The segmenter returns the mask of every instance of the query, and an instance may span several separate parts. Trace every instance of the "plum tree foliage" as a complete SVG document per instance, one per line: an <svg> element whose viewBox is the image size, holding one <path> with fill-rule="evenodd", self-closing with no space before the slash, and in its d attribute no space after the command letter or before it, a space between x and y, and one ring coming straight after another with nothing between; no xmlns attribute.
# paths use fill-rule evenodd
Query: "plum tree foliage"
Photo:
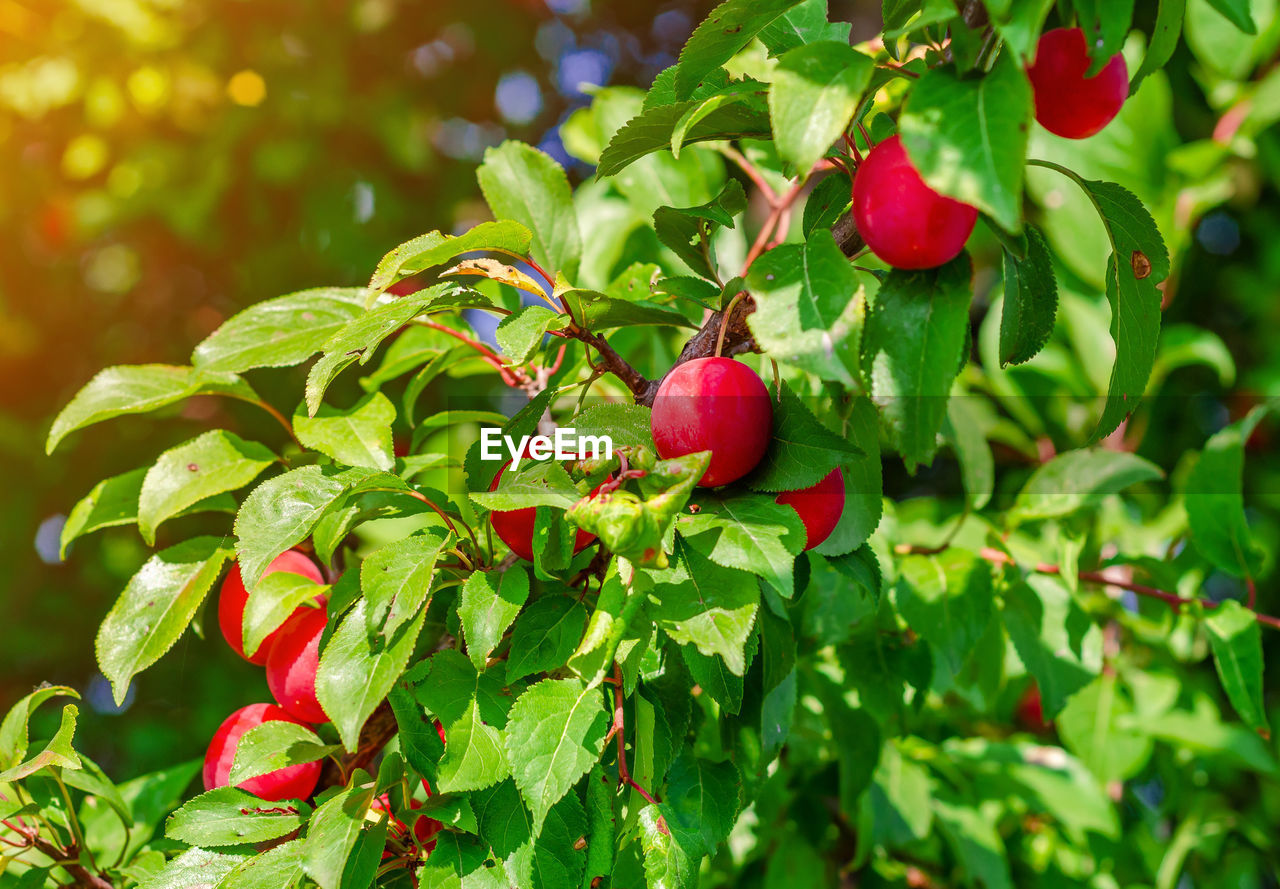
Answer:
<svg viewBox="0 0 1280 889"><path fill-rule="evenodd" d="M93 378L53 422L48 450L80 428L210 395L264 408L255 440L212 429L99 486L72 511L62 541L133 523L155 549L102 621L95 654L118 699L188 631L206 634L215 608L231 646L268 671L279 706L247 699L211 742L203 794L187 793L197 767L183 763L118 786L72 745L78 709L65 702L59 731L38 751L27 739L31 711L72 689L46 686L18 703L0 726L3 887L421 887L964 886L1260 886L1278 847L1258 796L1278 775L1263 692L1262 627L1280 624L1252 607L1270 558L1251 535L1241 487L1245 444L1270 405L1219 431L1172 477L1138 454L1145 395L1196 349L1161 349L1161 303L1185 240L1186 215L1148 211L1151 184L1110 180L1092 144L1050 136L1123 127L1112 146L1136 146L1181 31L1184 2L1161 0L1153 27L1128 2L885 0L883 39L856 46L822 0L726 0L647 91L605 88L561 127L567 151L595 172L576 185L547 153L514 141L489 149L476 177L494 219L453 235L432 230L388 252L364 287L306 289L249 306L195 347L189 366L114 366ZM559 426L612 439L612 456L481 460L479 429L490 425L517 442ZM477 391L515 393L519 409L495 414L488 396L454 396L447 412L419 416L424 391ZM1194 15L1254 33L1249 3L1217 0ZM933 473L929 497L885 498L887 472ZM259 380L294 373L295 401L281 409L258 394ZM1238 579L1239 597L1207 598L1198 587L1211 572ZM500 318L491 341L469 327L475 312ZM1029 74L1043 32L1056 48Z"/></svg>

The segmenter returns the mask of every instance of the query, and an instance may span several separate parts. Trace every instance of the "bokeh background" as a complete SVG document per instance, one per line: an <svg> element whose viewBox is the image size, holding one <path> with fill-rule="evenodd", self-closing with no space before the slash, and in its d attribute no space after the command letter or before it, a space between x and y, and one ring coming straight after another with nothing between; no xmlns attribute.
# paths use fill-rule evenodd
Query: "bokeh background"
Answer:
<svg viewBox="0 0 1280 889"><path fill-rule="evenodd" d="M192 634L141 679L122 721L94 664L92 642L99 621L147 553L134 530L111 531L78 541L64 563L57 550L64 515L100 478L125 471L214 424L251 435L259 420L249 408L197 398L159 420L123 420L82 432L50 458L42 450L48 425L59 408L98 368L119 363L186 363L192 347L227 317L251 302L316 285L362 285L384 251L426 230L458 230L486 216L473 171L485 148L511 136L532 142L561 160L579 180L592 171L565 155L557 128L597 85L649 84L713 4L697 0L0 0L0 664L0 710L42 681L73 685L87 696L80 735L87 751L119 780L203 751L204 740L227 711L268 694L260 672ZM1280 38L1274 0L1256 0L1255 17L1271 26L1247 41L1197 24L1172 60L1158 110L1141 109L1107 146L1117 178L1189 233L1165 324L1194 322L1218 334L1240 370L1234 378L1209 362L1177 370L1177 390L1154 402L1142 453L1167 466L1265 393L1280 392L1280 137L1280 87L1265 93ZM877 0L832 0L832 15L853 22L855 42L880 30ZM1280 494L1280 470L1263 438L1251 457L1251 483ZM279 373L254 385L284 406L300 381ZM938 480L929 473L893 481L899 495L926 492ZM1143 3L1136 27L1149 29L1155 3ZM1280 608L1280 593L1262 590L1262 607Z"/></svg>

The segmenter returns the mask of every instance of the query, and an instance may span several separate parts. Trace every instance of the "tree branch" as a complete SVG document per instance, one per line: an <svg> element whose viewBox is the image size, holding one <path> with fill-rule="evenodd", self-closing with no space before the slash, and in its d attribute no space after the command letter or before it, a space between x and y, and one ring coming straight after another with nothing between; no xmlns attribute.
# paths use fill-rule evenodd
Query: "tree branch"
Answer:
<svg viewBox="0 0 1280 889"><path fill-rule="evenodd" d="M399 731L396 719L388 701L383 700L366 722L361 732L356 751L343 756L340 764L331 759L326 761L320 777L319 789L335 786L343 786L356 769L366 769L395 735Z"/></svg>
<svg viewBox="0 0 1280 889"><path fill-rule="evenodd" d="M1164 602L1174 609L1179 609L1186 605L1197 604L1208 610L1215 610L1222 603L1197 597L1182 597L1175 593L1140 584L1111 577L1101 572L1081 571L1077 575L1080 582L1110 586ZM978 555L986 561L999 565L1016 565L1013 559L1003 551L988 547L979 550ZM931 555L946 550L947 546L930 548L907 545L900 545L894 549L897 554ZM1259 624L1280 630L1280 618L1254 611L1250 603L1248 607ZM1062 575L1061 566L1047 563L1038 563L1030 570L1047 575Z"/></svg>

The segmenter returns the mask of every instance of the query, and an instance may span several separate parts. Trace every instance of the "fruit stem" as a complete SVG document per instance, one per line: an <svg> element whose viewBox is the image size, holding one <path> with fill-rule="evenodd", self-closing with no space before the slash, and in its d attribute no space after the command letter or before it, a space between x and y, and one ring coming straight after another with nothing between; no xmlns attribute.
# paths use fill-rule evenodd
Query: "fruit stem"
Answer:
<svg viewBox="0 0 1280 889"><path fill-rule="evenodd" d="M725 334L727 328L733 312L741 298L746 295L746 291L739 291L730 301L724 310L722 319L718 333L714 353L714 357L721 358Z"/></svg>
<svg viewBox="0 0 1280 889"><path fill-rule="evenodd" d="M722 154L740 168L760 191L772 206L777 200L777 195L765 179L757 167L748 160L745 156L735 149L729 146L725 146L719 149Z"/></svg>
<svg viewBox="0 0 1280 889"><path fill-rule="evenodd" d="M485 361L498 371L504 383L509 387L518 388L528 382L528 377L521 369L512 367L504 364L500 356L475 339L460 331L434 321L428 318L414 323L442 332L459 340L472 348L480 354Z"/></svg>
<svg viewBox="0 0 1280 889"><path fill-rule="evenodd" d="M622 675L620 666L615 662L613 680L615 704L613 725L609 733L616 737L618 758L619 786L629 786L637 792L651 805L658 805L657 800L637 782L631 776L626 762L625 747L625 718Z"/></svg>

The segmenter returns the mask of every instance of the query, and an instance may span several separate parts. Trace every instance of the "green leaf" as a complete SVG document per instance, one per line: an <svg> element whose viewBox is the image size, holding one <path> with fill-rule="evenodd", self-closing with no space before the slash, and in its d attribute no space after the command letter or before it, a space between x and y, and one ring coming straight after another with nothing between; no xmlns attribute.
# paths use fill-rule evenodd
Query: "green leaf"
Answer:
<svg viewBox="0 0 1280 889"><path fill-rule="evenodd" d="M256 585L266 567L281 553L305 539L326 511L352 484L355 476L327 471L318 465L299 467L260 483L245 499L235 519L235 531L238 538L237 551L243 581L250 590Z"/></svg>
<svg viewBox="0 0 1280 889"><path fill-rule="evenodd" d="M516 141L507 141L498 147L486 149L483 162L477 171L477 179L485 198L496 218L514 220L528 228L532 236L530 253L550 274L561 273L569 280L575 280L582 251L582 240L568 182L561 167L547 155L533 147Z"/></svg>
<svg viewBox="0 0 1280 889"><path fill-rule="evenodd" d="M588 829L587 813L576 793L569 793L551 808L533 844L533 886L543 889L581 886L586 863L587 851L579 846Z"/></svg>
<svg viewBox="0 0 1280 889"><path fill-rule="evenodd" d="M522 306L500 322L495 331L495 338L504 355L517 365L528 361L542 345L543 339L549 330L560 330L569 323L569 319L543 305Z"/></svg>
<svg viewBox="0 0 1280 889"><path fill-rule="evenodd" d="M770 113L777 151L783 160L792 164L798 177L805 177L831 146L846 130L870 81L873 65L872 58L852 49L847 42L821 41L795 47L782 55L774 72L769 97Z"/></svg>
<svg viewBox="0 0 1280 889"><path fill-rule="evenodd" d="M898 582L894 590L895 603L908 624L941 655L950 671L957 675L987 628L993 609L993 582L990 565L971 553L953 547L938 555L905 557L900 564Z"/></svg>
<svg viewBox="0 0 1280 889"><path fill-rule="evenodd" d="M1156 285L1166 279L1170 271L1169 255L1156 224L1139 199L1122 187L1113 183L1085 180L1070 170L1044 161L1034 161L1074 179L1091 199L1101 218L1113 250L1107 266L1106 291L1111 307L1111 335L1116 347L1116 356L1109 384L1106 403L1092 438L1095 443L1110 434L1134 410L1144 393L1154 363L1161 322L1161 294Z"/></svg>
<svg viewBox="0 0 1280 889"><path fill-rule="evenodd" d="M100 627L95 644L97 664L111 683L116 704L123 703L132 677L154 663L173 646L191 621L220 572L224 562L233 556L228 541L213 537L198 537L163 550L151 557L131 579Z"/></svg>
<svg viewBox="0 0 1280 889"><path fill-rule="evenodd" d="M1213 653L1215 665L1222 684L1234 708L1247 725L1265 737L1269 737L1270 732L1263 695L1263 653L1260 627L1253 612L1234 600L1226 600L1206 616L1205 625Z"/></svg>
<svg viewBox="0 0 1280 889"><path fill-rule="evenodd" d="M622 661L624 666L627 659L625 652L635 649L641 640L638 629L632 631L631 626L644 608L647 597L645 590L652 584L646 575L637 574L629 587L618 574L612 574L602 583L595 607L579 644L569 659L568 666L577 675L590 683L599 683L616 659Z"/></svg>
<svg viewBox="0 0 1280 889"><path fill-rule="evenodd" d="M1079 18L1080 27L1084 30L1092 61L1088 76L1096 75L1113 55L1121 50L1131 25L1134 8L1134 0L1072 0Z"/></svg>
<svg viewBox="0 0 1280 889"><path fill-rule="evenodd" d="M334 795L316 809L309 823L303 862L306 873L323 889L341 889L358 884L343 880L362 835L368 825L365 819L374 798L374 785L365 773L357 771L350 786ZM381 821L381 828L385 833L387 821Z"/></svg>
<svg viewBox="0 0 1280 889"><path fill-rule="evenodd" d="M110 477L98 483L93 490L76 504L63 527L60 542L60 557L65 558L70 545L78 538L102 529L135 523L137 519L140 495L148 469L144 467L119 475ZM186 515L203 512L219 512L234 514L239 505L234 497L225 493L211 496L181 511L178 515Z"/></svg>
<svg viewBox="0 0 1280 889"><path fill-rule="evenodd" d="M468 655L477 670L483 670L490 655L501 640L507 629L519 614L529 595L530 585L528 572L517 564L501 572L474 571L467 578L462 587L458 608Z"/></svg>
<svg viewBox="0 0 1280 889"><path fill-rule="evenodd" d="M1059 455L1038 467L1022 488L1008 516L1009 524L1015 525L1024 521L1063 517L1134 485L1163 478L1163 471L1151 462L1128 452L1099 449L1078 449Z"/></svg>
<svg viewBox="0 0 1280 889"><path fill-rule="evenodd" d="M81 807L86 813L81 816L84 823L90 820L89 812L104 818L109 818L106 812L98 803L103 803L118 820L121 825L134 823L134 816L129 804L124 798L119 788L111 781L97 764L84 754L77 754L80 764L79 769L62 769L62 780L68 786L81 790L89 797L96 798L91 801L86 798Z"/></svg>
<svg viewBox="0 0 1280 889"><path fill-rule="evenodd" d="M487 723L481 716L479 700L473 698L462 717L446 725L445 755L440 762L437 774L439 790L446 793L483 789L511 775L511 767L504 752L502 734L499 729Z"/></svg>
<svg viewBox="0 0 1280 889"><path fill-rule="evenodd" d="M430 598L437 563L450 538L427 532L409 536L382 546L368 555L360 565L360 587L367 604L368 631L371 642L379 635L389 640L404 625L418 616Z"/></svg>
<svg viewBox="0 0 1280 889"><path fill-rule="evenodd" d="M960 464L961 475L965 490L967 507L972 511L979 511L988 504L994 489L995 474L993 454L983 430L982 424L969 397L961 396L949 400L942 431L943 436L952 448Z"/></svg>
<svg viewBox="0 0 1280 889"><path fill-rule="evenodd" d="M694 499L699 508L696 514L682 516L677 522L678 531L716 564L749 572L762 578L784 597L790 598L794 590L793 573L795 558L804 547L806 538L803 524L794 508L776 503L773 496L728 489L699 495Z"/></svg>
<svg viewBox="0 0 1280 889"><path fill-rule="evenodd" d="M853 400L848 418L845 438L863 453L845 459L841 467L845 482L845 506L839 522L826 541L814 548L814 552L824 556L843 556L861 547L879 524L883 510L883 485L877 412L868 398L861 396Z"/></svg>
<svg viewBox="0 0 1280 889"><path fill-rule="evenodd" d="M1130 89L1131 96L1137 92L1142 82L1151 74L1163 68L1169 62L1177 48L1182 32L1187 0L1159 0L1158 9L1149 44L1140 66L1131 78Z"/></svg>
<svg viewBox="0 0 1280 889"><path fill-rule="evenodd" d="M274 720L255 726L241 736L236 748L228 782L231 787L235 787L252 778L295 765L318 761L341 749L336 745L325 745L309 727L281 720Z"/></svg>
<svg viewBox="0 0 1280 889"><path fill-rule="evenodd" d="M773 433L766 453L757 467L744 481L753 490L775 493L808 487L818 482L840 463L861 455L859 447L824 426L797 395L784 382L780 396L773 401Z"/></svg>
<svg viewBox="0 0 1280 889"><path fill-rule="evenodd" d="M232 433L221 430L212 430L184 444L164 452L145 476L137 503L137 516L140 532L148 544L154 544L156 530L161 523L202 501L217 494L238 490L252 481L277 459L264 445L245 441Z"/></svg>
<svg viewBox="0 0 1280 889"><path fill-rule="evenodd" d="M168 818L165 828L165 836L192 845L218 847L264 842L290 834L306 823L309 807L298 801L291 801L288 805L266 804L253 794L228 786L208 791L190 800Z"/></svg>
<svg viewBox="0 0 1280 889"><path fill-rule="evenodd" d="M470 495L472 500L485 509L500 511L542 506L549 506L561 509L571 509L583 496L574 486L562 464L554 460L540 463L532 463L526 459L524 464L528 467L514 472L509 466L503 473L495 491L475 492Z"/></svg>
<svg viewBox="0 0 1280 889"><path fill-rule="evenodd" d="M234 315L197 346L192 355L192 365L204 371L237 373L255 368L292 366L302 363L315 354L332 335L365 311L366 292L361 288L316 288L282 296L255 304Z"/></svg>
<svg viewBox="0 0 1280 889"><path fill-rule="evenodd" d="M1005 42L1010 51L1025 64L1029 64L1033 59L1047 14L1054 5L1054 0L1021 0L1007 4L1009 8L998 14L994 8L991 9L995 30Z"/></svg>
<svg viewBox="0 0 1280 889"><path fill-rule="evenodd" d="M688 99L706 77L731 58L777 17L798 4L801 0L727 0L715 8L694 31L681 50L676 68L674 84L677 98Z"/></svg>
<svg viewBox="0 0 1280 889"><path fill-rule="evenodd" d="M111 812L102 812L103 817L90 817L83 807L81 814L87 845L95 850L95 855L109 856L113 859L118 855L124 860L130 860L153 836L157 827L169 813L181 805L192 782L201 771L201 760L186 762L124 782L118 788L120 796L131 813L126 835L126 825ZM64 771L64 780L72 773Z"/></svg>
<svg viewBox="0 0 1280 889"><path fill-rule="evenodd" d="M558 294L568 305L579 325L596 332L625 327L645 325L695 328L695 324L676 308L646 299L622 299L585 289L570 289Z"/></svg>
<svg viewBox="0 0 1280 889"><path fill-rule="evenodd" d="M701 205L687 208L661 207L653 214L654 228L659 240L670 249L693 271L712 280L718 280L719 273L711 243L713 233L720 227L734 228L734 217L746 210L747 200L745 192L738 181L730 178L715 199Z"/></svg>
<svg viewBox="0 0 1280 889"><path fill-rule="evenodd" d="M455 303L468 292L451 283L442 283L415 293L386 302L354 318L331 335L322 345L323 356L310 368L306 386L306 402L309 412L314 415L319 408L325 392L339 372L357 360L365 364L382 342L429 307L451 301Z"/></svg>
<svg viewBox="0 0 1280 889"><path fill-rule="evenodd" d="M847 22L828 22L827 0L804 0L796 6L785 12L760 31L758 37L772 55L777 56L802 45L824 41L836 41L848 45L852 26Z"/></svg>
<svg viewBox="0 0 1280 889"><path fill-rule="evenodd" d="M1118 678L1112 673L1104 672L1094 682L1071 697L1054 724L1066 747L1074 753L1104 785L1131 777L1144 767L1152 752L1153 742L1147 734L1142 720L1133 720L1133 704L1118 685Z"/></svg>
<svg viewBox="0 0 1280 889"><path fill-rule="evenodd" d="M820 179L806 199L803 212L801 230L806 240L820 229L831 229L836 222L851 205L851 191L848 177L833 174Z"/></svg>
<svg viewBox="0 0 1280 889"><path fill-rule="evenodd" d="M419 236L393 249L380 260L368 286L370 290L381 292L398 280L447 262L465 253L477 251L487 251L523 257L528 253L532 240L530 230L520 223L508 219L481 223L461 235L453 236L434 231Z"/></svg>
<svg viewBox="0 0 1280 889"><path fill-rule="evenodd" d="M0 724L0 767L9 768L21 762L26 755L29 745L29 721L32 713L44 702L55 696L65 696L79 699L79 694L73 689L67 686L46 685L28 694L11 707Z"/></svg>
<svg viewBox="0 0 1280 889"><path fill-rule="evenodd" d="M689 100L647 107L617 131L599 158L597 177L604 178L616 175L637 160L653 152L669 149L673 132L689 112L701 105L703 100ZM720 104L687 129L682 140L685 145L705 141L744 138L762 138L770 135L770 124L763 94L765 87L759 84L758 92L744 92L741 86L734 87L735 101Z"/></svg>
<svg viewBox="0 0 1280 889"><path fill-rule="evenodd" d="M1033 111L1031 88L1026 74L1011 55L1001 54L990 71L981 77L959 77L953 68L931 68L916 83L898 124L910 160L927 184L938 192L989 213L1005 230L1017 232L1022 226L1022 199L1027 142Z"/></svg>
<svg viewBox="0 0 1280 889"><path fill-rule="evenodd" d="M506 751L515 781L532 814L535 833L540 830L549 811L594 764L602 752L609 720L601 690L574 679L548 680L533 685L520 696L513 707L504 735Z"/></svg>
<svg viewBox="0 0 1280 889"><path fill-rule="evenodd" d="M680 827L672 828L662 813L660 806L646 805L639 814L640 835L644 859L644 869L649 889L696 889L701 858L692 851L700 842L698 836Z"/></svg>
<svg viewBox="0 0 1280 889"><path fill-rule="evenodd" d="M86 384L57 416L50 429L46 443L46 453L51 454L61 440L73 431L119 416L149 412L199 394L221 394L252 401L256 401L256 395L243 380L231 373L214 373L187 367L164 365L113 366L101 371Z"/></svg>
<svg viewBox="0 0 1280 889"><path fill-rule="evenodd" d="M81 769L81 759L72 746L78 715L78 708L73 704L66 704L63 709L59 728L40 753L7 769L0 773L0 784L9 784L26 778L45 768Z"/></svg>
<svg viewBox="0 0 1280 889"><path fill-rule="evenodd" d="M1250 0L1208 0L1209 4L1240 30L1244 33L1252 35L1257 33L1257 27L1252 15Z"/></svg>
<svg viewBox="0 0 1280 889"><path fill-rule="evenodd" d="M362 597L348 611L321 654L315 682L317 699L331 719L346 749L351 752L356 749L360 731L367 719L388 694L407 665L426 616L425 609L392 636L375 648L368 638L367 600Z"/></svg>
<svg viewBox="0 0 1280 889"><path fill-rule="evenodd" d="M714 854L718 846L728 837L736 819L740 805L739 792L742 781L737 769L731 762L713 763L685 752L675 759L668 774L664 810L669 812L691 835L699 838L701 844L687 851L697 856Z"/></svg>
<svg viewBox="0 0 1280 889"><path fill-rule="evenodd" d="M516 692L504 688L499 665L494 671L479 671L457 650L449 649L437 653L431 659L430 673L417 689L419 699L440 721L446 735L444 755L439 764L437 779L441 792L457 792L485 789L511 774L500 731L506 724L511 695Z"/></svg>
<svg viewBox="0 0 1280 889"><path fill-rule="evenodd" d="M566 663L582 637L587 620L587 610L571 596L553 595L540 598L525 609L516 622L512 635L506 670L508 681L514 681L533 674L552 670Z"/></svg>
<svg viewBox="0 0 1280 889"><path fill-rule="evenodd" d="M1049 721L1056 717L1071 696L1094 680L1102 669L1102 636L1098 627L1076 602L1068 589L1057 579L1033 573L1023 581L1015 583L1003 592L1003 622L1019 657L1035 681L1040 693L1044 718Z"/></svg>
<svg viewBox="0 0 1280 889"><path fill-rule="evenodd" d="M933 825L933 782L925 768L904 757L895 743L886 743L881 749L881 755L874 774L874 782L866 799L874 818L874 831L877 838L901 844L923 840L930 835Z"/></svg>
<svg viewBox="0 0 1280 889"><path fill-rule="evenodd" d="M1043 349L1053 331L1056 318L1058 300L1057 287L1050 252L1042 234L1033 225L1026 228L1028 254L1021 261L1008 251L1004 251L1003 270L1005 284L1000 327L1000 365L1020 364L1030 360Z"/></svg>
<svg viewBox="0 0 1280 889"><path fill-rule="evenodd" d="M558 390L550 386L533 398L503 425L501 431L504 436L510 436L513 441L519 443L523 437L538 435L539 423ZM468 492L488 492L492 481L504 464L498 459L487 459L483 456L481 440L477 440L468 448L464 463ZM504 480L507 474L503 472Z"/></svg>
<svg viewBox="0 0 1280 889"><path fill-rule="evenodd" d="M264 576L248 592L248 597L242 617L242 636L244 651L247 656L253 656L268 636L281 626L300 608L308 607L329 588L303 575L287 571L279 571Z"/></svg>
<svg viewBox="0 0 1280 889"><path fill-rule="evenodd" d="M572 419L572 425L580 436L609 436L613 442L615 450L625 447L654 449L650 420L651 410L646 406L623 403L610 403L590 406Z"/></svg>
<svg viewBox="0 0 1280 889"><path fill-rule="evenodd" d="M169 861L161 870L138 883L138 889L204 889L219 885L219 881L238 866L249 859L248 855L238 852L223 853L199 848L190 848Z"/></svg>
<svg viewBox="0 0 1280 889"><path fill-rule="evenodd" d="M107 478L97 483L91 491L75 505L62 529L60 544L60 556L64 559L71 543L77 538L105 528L136 523L140 492L147 471L145 467Z"/></svg>
<svg viewBox="0 0 1280 889"><path fill-rule="evenodd" d="M276 887L280 889L291 889L299 884L303 876L303 858L306 848L306 840L296 840L283 843L238 864L217 884L218 889L261 889L265 887Z"/></svg>
<svg viewBox="0 0 1280 889"><path fill-rule="evenodd" d="M881 411L882 425L910 468L931 462L937 448L937 439L946 411L951 386L964 360L968 334L972 268L965 254L937 270L914 272L892 270L883 282L866 321L862 361L872 398Z"/></svg>
<svg viewBox="0 0 1280 889"><path fill-rule="evenodd" d="M995 824L981 809L965 801L951 801L936 795L933 800L933 810L941 833L952 848L956 857L972 882L988 889L1014 889L1009 867L1008 854Z"/></svg>
<svg viewBox="0 0 1280 889"><path fill-rule="evenodd" d="M394 467L392 425L396 418L396 410L389 398L380 392L372 392L348 408L338 408L322 403L310 416L301 404L294 414L293 423L295 433L303 446L322 452L340 463L388 471Z"/></svg>
<svg viewBox="0 0 1280 889"><path fill-rule="evenodd" d="M1196 550L1216 567L1236 577L1254 578L1264 566L1265 553L1250 531L1244 508L1243 487L1244 447L1257 425L1268 413L1270 407L1264 406L1254 410L1244 418L1222 429L1210 438L1186 480L1184 495L1191 538Z"/></svg>
<svg viewBox="0 0 1280 889"><path fill-rule="evenodd" d="M693 646L683 646L680 651L691 678L720 708L725 714L736 716L741 712L745 690L745 678L732 672L723 657L705 655ZM748 668L754 658L758 636L752 635L748 640L744 654L745 663Z"/></svg>
<svg viewBox="0 0 1280 889"><path fill-rule="evenodd" d="M821 377L855 387L859 365L859 351L866 308L866 296L862 280L827 230L815 232L805 244L785 244L763 254L751 267L746 284L756 301L756 310L746 318L758 344L771 356Z"/></svg>
<svg viewBox="0 0 1280 889"><path fill-rule="evenodd" d="M738 676L746 675L745 647L753 625L760 598L758 586L754 578L742 571L718 565L678 536L675 543L676 565L667 571L655 573L649 610L657 625L678 644L695 646L704 656L721 656L731 672Z"/></svg>

